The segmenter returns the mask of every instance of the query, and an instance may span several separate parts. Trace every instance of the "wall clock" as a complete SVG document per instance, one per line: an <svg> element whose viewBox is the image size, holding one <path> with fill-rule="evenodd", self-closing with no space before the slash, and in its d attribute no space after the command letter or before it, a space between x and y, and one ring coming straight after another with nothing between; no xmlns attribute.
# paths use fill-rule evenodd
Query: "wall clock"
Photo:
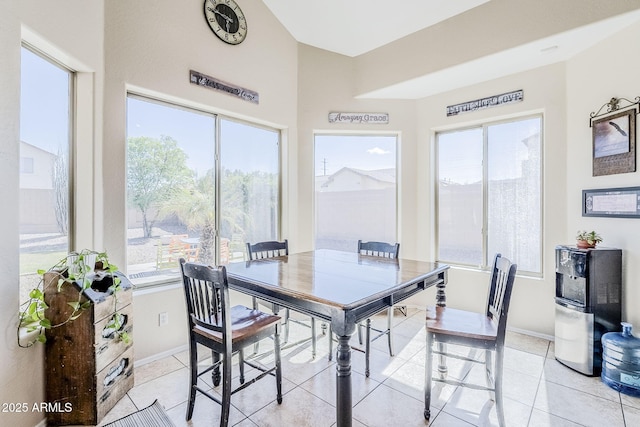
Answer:
<svg viewBox="0 0 640 427"><path fill-rule="evenodd" d="M238 5L234 0L205 0L204 5L204 14L208 24L213 32L223 41L229 44L236 45L242 42L246 38L247 32L247 22L244 14Z"/></svg>

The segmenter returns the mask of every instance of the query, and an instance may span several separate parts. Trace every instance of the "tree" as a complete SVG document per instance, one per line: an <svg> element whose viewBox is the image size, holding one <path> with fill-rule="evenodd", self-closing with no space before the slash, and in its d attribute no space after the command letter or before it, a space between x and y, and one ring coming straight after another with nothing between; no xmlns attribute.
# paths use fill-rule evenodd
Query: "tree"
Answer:
<svg viewBox="0 0 640 427"><path fill-rule="evenodd" d="M215 203L215 178L212 168L201 178L194 177L190 184L176 189L169 200L163 207L163 213L174 214L191 230L199 230L200 234L198 260L211 265L215 263L215 246L216 226Z"/></svg>
<svg viewBox="0 0 640 427"><path fill-rule="evenodd" d="M222 178L221 192L221 208L223 212L221 214L221 236L231 236L235 234L243 234L244 239L246 236L247 226L250 219L246 203L248 196L248 189L246 183L247 174L240 171L231 171L227 169L223 169L221 174Z"/></svg>
<svg viewBox="0 0 640 427"><path fill-rule="evenodd" d="M142 215L144 237L151 237L152 228L162 208L178 190L185 187L190 181L192 174L186 163L187 156L174 139L167 136L161 136L160 139L148 137L136 137L128 139L127 170L127 186L129 203L141 211Z"/></svg>
<svg viewBox="0 0 640 427"><path fill-rule="evenodd" d="M176 188L162 208L162 214L166 215L173 214L190 229L199 233L199 242L198 261L212 265L215 263L216 215L220 215L221 236L239 234L254 241L256 236L273 234L266 226L273 221L273 217L267 214L257 225L260 229L256 229L254 214L265 212L275 213L275 199L277 191L277 175L255 172L251 174L223 169L221 173L223 182L221 198L222 212L215 212L215 175L212 168L203 176L199 178L192 174L192 183ZM258 193L264 193L263 198L250 196L256 188L260 189Z"/></svg>
<svg viewBox="0 0 640 427"><path fill-rule="evenodd" d="M54 191L54 197L55 201L54 206L56 220L59 232L63 235L68 235L68 223L69 205L68 201L69 195L69 172L66 152L59 148L53 167L52 176Z"/></svg>

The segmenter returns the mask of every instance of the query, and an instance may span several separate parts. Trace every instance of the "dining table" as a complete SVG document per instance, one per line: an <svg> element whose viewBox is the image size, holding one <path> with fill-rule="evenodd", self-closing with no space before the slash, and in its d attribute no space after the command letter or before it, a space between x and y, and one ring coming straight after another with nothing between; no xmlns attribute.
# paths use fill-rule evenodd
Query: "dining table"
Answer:
<svg viewBox="0 0 640 427"><path fill-rule="evenodd" d="M302 252L271 258L226 264L229 288L323 320L330 323L332 331L337 336L336 361L336 419L338 427L352 426L351 346L349 342L357 327L358 323L430 287L436 287L436 305L444 306L446 302L445 288L449 266L443 263L422 261L400 258L386 258L328 249L319 249L311 251Z"/></svg>

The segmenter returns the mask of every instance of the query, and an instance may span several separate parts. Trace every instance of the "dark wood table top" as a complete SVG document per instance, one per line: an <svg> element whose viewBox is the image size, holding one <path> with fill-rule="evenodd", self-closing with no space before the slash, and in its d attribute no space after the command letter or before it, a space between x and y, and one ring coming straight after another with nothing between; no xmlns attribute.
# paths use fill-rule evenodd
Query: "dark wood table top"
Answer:
<svg viewBox="0 0 640 427"><path fill-rule="evenodd" d="M271 289L274 293L295 298L300 298L344 310L348 310L374 299L379 299L405 287L409 283L414 283L436 276L450 267L445 264L402 259L392 259L361 255L357 253L321 249L279 257L231 264L226 266L230 281L238 280L258 285L268 294Z"/></svg>

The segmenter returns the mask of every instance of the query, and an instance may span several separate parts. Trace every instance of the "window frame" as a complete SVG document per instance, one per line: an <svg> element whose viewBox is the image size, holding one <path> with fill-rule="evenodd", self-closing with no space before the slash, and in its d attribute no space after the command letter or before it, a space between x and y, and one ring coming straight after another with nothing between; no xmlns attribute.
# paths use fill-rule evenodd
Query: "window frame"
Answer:
<svg viewBox="0 0 640 427"><path fill-rule="evenodd" d="M533 119L538 119L540 124L539 173L539 185L540 203L538 207L540 220L539 227L540 231L538 237L540 248L538 254L538 260L541 271L531 271L519 269L518 275L539 278L543 277L544 269L544 150L544 137L545 121L543 112L533 112L501 119L483 121L469 125L464 125L434 131L434 147L433 151L434 157L433 189L435 198L434 205L434 215L435 257L437 261L464 268L490 271L493 254L488 254L488 241L489 237L488 226L488 205L489 201L488 186L488 174L489 142L488 127ZM439 213L440 196L439 173L440 166L439 161L439 135L444 134L463 131L473 129L482 129L482 210L483 215L482 224L482 265L477 265L441 259L440 254Z"/></svg>

